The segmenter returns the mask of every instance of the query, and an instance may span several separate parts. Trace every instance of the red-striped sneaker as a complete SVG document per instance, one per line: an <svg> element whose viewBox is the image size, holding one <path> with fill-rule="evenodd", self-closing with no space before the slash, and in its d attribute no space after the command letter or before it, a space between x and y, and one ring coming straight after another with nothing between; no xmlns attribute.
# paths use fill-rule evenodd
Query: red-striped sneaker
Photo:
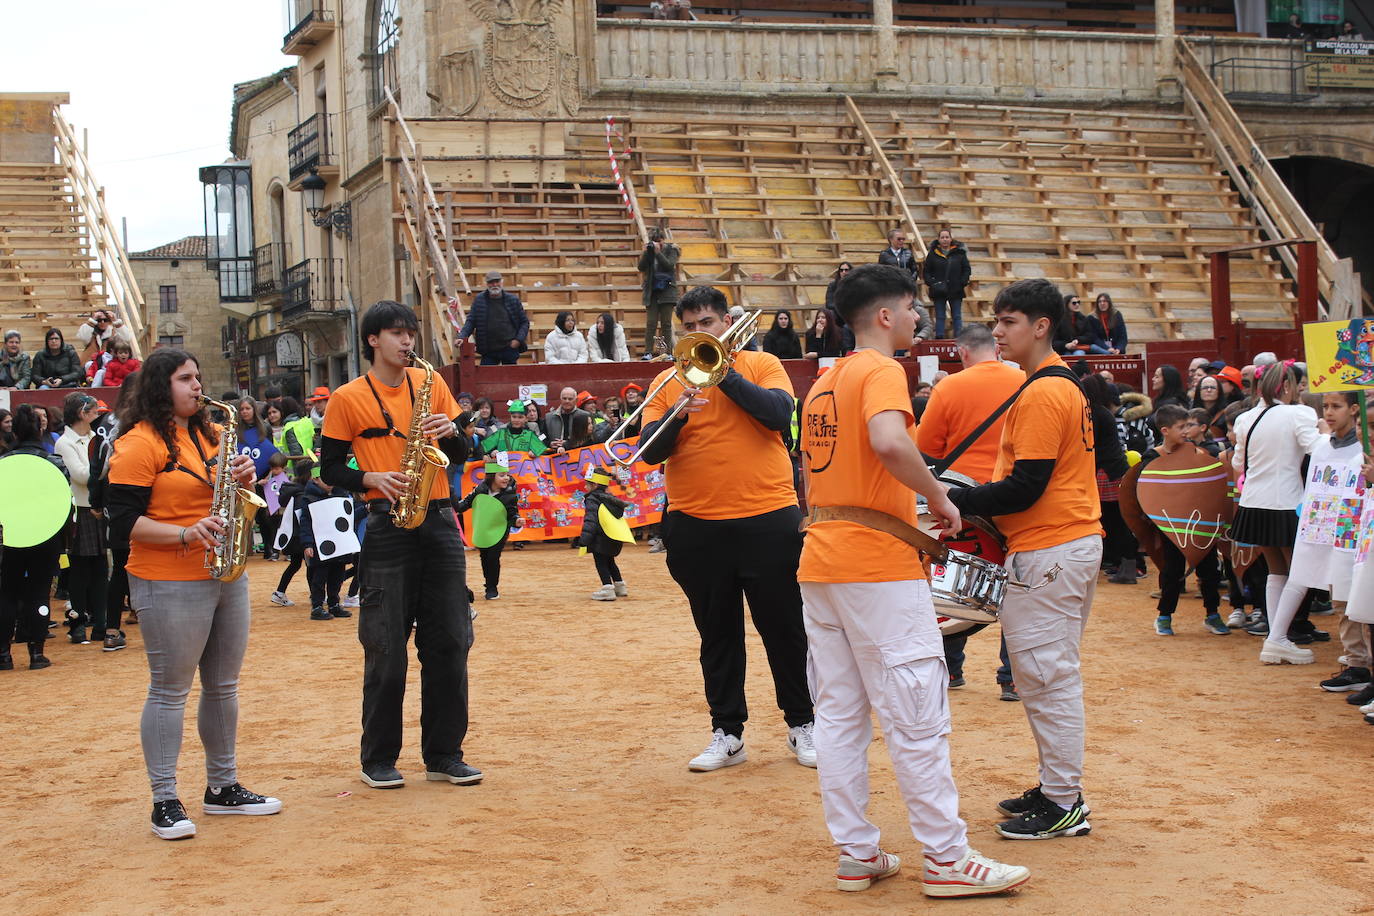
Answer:
<svg viewBox="0 0 1374 916"><path fill-rule="evenodd" d="M1003 864L989 858L970 848L962 857L953 863L940 864L925 856L922 889L927 896L942 897L962 897L994 894L1009 891L1019 887L1030 879L1030 871L1027 867Z"/></svg>
<svg viewBox="0 0 1374 916"><path fill-rule="evenodd" d="M836 878L837 888L841 891L861 891L867 889L873 881L896 874L900 868L900 859L896 856L880 851L871 859L860 859L844 854L840 855Z"/></svg>

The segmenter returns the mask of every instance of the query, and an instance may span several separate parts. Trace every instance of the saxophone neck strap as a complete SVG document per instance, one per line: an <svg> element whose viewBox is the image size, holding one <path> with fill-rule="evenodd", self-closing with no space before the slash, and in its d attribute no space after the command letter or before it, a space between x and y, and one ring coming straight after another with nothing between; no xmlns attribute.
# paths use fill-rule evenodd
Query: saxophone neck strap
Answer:
<svg viewBox="0 0 1374 916"><path fill-rule="evenodd" d="M836 521L850 522L888 534L901 540L938 561L945 559L949 550L941 541L926 534L897 517L881 511L865 507L849 506L820 506L812 508L809 518L804 519L802 528L819 522Z"/></svg>
<svg viewBox="0 0 1374 916"><path fill-rule="evenodd" d="M383 403L372 382L371 373L364 374L364 379L378 406L386 426L363 429L358 436L366 439L393 436L403 439L407 438L396 426L391 415ZM414 400L414 390L409 372L404 373L407 388L413 404Z"/></svg>
<svg viewBox="0 0 1374 916"><path fill-rule="evenodd" d="M163 468L163 473L175 470L189 474L213 490L215 486L210 479L214 474L214 468L218 461L218 456L212 459L207 457L196 429L188 427L187 432L199 456L205 471L205 477L169 456L168 464Z"/></svg>

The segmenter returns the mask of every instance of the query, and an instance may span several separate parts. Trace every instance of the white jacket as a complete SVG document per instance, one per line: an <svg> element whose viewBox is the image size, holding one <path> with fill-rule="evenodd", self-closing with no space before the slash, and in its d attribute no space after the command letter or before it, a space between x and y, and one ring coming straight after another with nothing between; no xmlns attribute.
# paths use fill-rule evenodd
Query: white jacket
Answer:
<svg viewBox="0 0 1374 916"><path fill-rule="evenodd" d="M54 451L63 461L70 476L70 485L75 505L79 507L90 507L88 490L89 474L89 445L95 433L89 432L83 436L77 434L71 427L67 427L55 443Z"/></svg>
<svg viewBox="0 0 1374 916"><path fill-rule="evenodd" d="M587 342L577 330L567 333L556 327L547 335L544 346L544 362L550 364L588 363Z"/></svg>
<svg viewBox="0 0 1374 916"><path fill-rule="evenodd" d="M1239 503L1242 507L1251 508L1296 511L1304 496L1304 481L1301 468L1303 458L1311 453L1323 437L1318 431L1316 411L1303 404L1276 404L1266 412L1266 405L1262 403L1237 417L1235 424L1237 445L1231 461L1237 473L1246 472ZM1248 471L1245 465L1249 454Z"/></svg>
<svg viewBox="0 0 1374 916"><path fill-rule="evenodd" d="M626 361L630 360L622 324L617 323L614 328L613 337L613 352L609 354L602 353L594 325L587 332L586 337L587 351L589 355L589 362Z"/></svg>

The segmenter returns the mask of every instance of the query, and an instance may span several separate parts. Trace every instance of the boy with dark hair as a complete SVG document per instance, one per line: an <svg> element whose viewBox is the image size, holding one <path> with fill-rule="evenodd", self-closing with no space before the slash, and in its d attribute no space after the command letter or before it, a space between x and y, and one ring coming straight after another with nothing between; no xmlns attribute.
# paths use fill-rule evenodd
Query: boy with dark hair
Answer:
<svg viewBox="0 0 1374 916"><path fill-rule="evenodd" d="M889 355L910 338L916 319L914 278L891 265L866 265L853 269L836 291L836 302L859 347L815 382L802 409L801 431L810 518L799 570L816 716L815 738L823 810L827 826L840 852L836 881L839 890L858 891L898 871L901 861L879 848L879 830L868 818L868 748L872 738L871 712L875 709L914 834L924 848L922 891L929 896L958 897L1001 893L1026 883L1030 870L997 862L970 849L949 760L948 674L930 591L917 548L915 492L926 496L934 518L953 531L960 527L960 514L928 469L917 447L905 372Z"/></svg>
<svg viewBox="0 0 1374 916"><path fill-rule="evenodd" d="M778 357L765 352L741 350L720 385L706 390L685 387L670 368L659 374L650 390L669 378L644 410L643 442L663 425L662 432L642 456L650 464L667 461L664 471L669 507L661 523L669 570L688 599L701 640L700 658L713 736L706 749L688 763L689 769L705 773L746 761L742 735L748 713L745 692L746 659L743 616L745 598L767 654L778 703L788 727L787 748L803 766L815 766L812 704L806 677L806 643L796 571L801 549L800 512L783 434L790 429L794 405L792 385ZM698 287L685 294L674 309L685 331L723 336L733 323L723 293L711 287ZM663 420L672 405L685 393L690 405L670 421ZM728 498L722 493L722 481L730 481Z"/></svg>
<svg viewBox="0 0 1374 916"><path fill-rule="evenodd" d="M1158 636L1173 636L1172 617L1185 582L1187 571L1187 558L1172 541L1161 532L1160 541L1164 562L1159 571L1160 596L1157 604L1158 614L1154 629ZM1153 447L1142 457L1141 469L1160 456L1183 450L1203 451L1188 435L1196 431L1197 422L1193 414L1206 411L1191 411L1175 404L1164 404L1156 411L1154 417L1162 438L1161 444ZM1213 635L1229 635L1230 630L1219 614L1221 570L1218 561L1216 545L1195 566L1205 612L1204 627Z"/></svg>
<svg viewBox="0 0 1374 916"><path fill-rule="evenodd" d="M464 762L462 744L468 725L467 653L472 640L462 544L451 505L448 475L437 474L432 491L418 496L428 507L418 527L397 528L391 515L394 504L412 484L399 468L408 444L417 392L427 383L425 371L408 367L417 344L418 323L411 309L390 300L373 304L360 323L361 350L373 365L368 373L336 389L329 403L322 430L321 479L329 485L365 494L369 512L366 537L359 562L361 589L358 635L365 651L361 753L362 781L375 788L401 788L405 780L395 765L402 746L402 713L410 633L414 631L421 672L421 748L428 780L470 785L482 780L482 773ZM451 418L460 412L447 384L436 374L430 381L430 414L420 419L421 432L460 467L469 449ZM351 448L358 468L346 464Z"/></svg>
<svg viewBox="0 0 1374 916"><path fill-rule="evenodd" d="M1103 549L1093 447L1094 435L1090 407L1075 377L1053 349L1053 334L1065 315L1063 297L1053 283L1042 278L1010 283L995 298L996 325L993 332L1004 357L1022 366L1028 382L1006 414L992 483L950 491L950 498L964 515L993 516L1007 541L1007 568L1015 580L1042 586L1034 590L1008 589L1000 616L1018 689L1039 754L1039 785L997 807L1013 818L998 825L998 833L1012 840L1084 835L1091 830L1081 792L1085 729L1079 649L1093 597Z"/></svg>

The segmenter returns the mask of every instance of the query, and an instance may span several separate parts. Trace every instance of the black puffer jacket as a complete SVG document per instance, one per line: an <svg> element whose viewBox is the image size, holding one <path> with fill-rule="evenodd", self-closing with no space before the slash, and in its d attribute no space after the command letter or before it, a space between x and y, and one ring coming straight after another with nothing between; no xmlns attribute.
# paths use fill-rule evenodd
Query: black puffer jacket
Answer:
<svg viewBox="0 0 1374 916"><path fill-rule="evenodd" d="M493 496L502 504L506 511L508 529L517 527L519 519L518 510L518 494L514 478L502 491L492 493L490 487L490 482L486 479L482 479L471 492L454 506L455 511L460 514L469 511L474 501L476 496L484 494ZM467 530L471 531L470 524Z"/></svg>
<svg viewBox="0 0 1374 916"><path fill-rule="evenodd" d="M962 243L956 241L950 249L942 254L937 247L932 247L926 256L923 269L923 278L928 288L931 299L962 299L971 276L971 268L966 249Z"/></svg>
<svg viewBox="0 0 1374 916"><path fill-rule="evenodd" d="M577 542L578 546L585 547L592 553L610 557L618 556L623 546L622 542L610 537L601 529L599 519L599 510L602 505L607 506L610 513L618 518L623 517L627 503L613 496L603 489L599 489L586 494L584 498L584 519L582 531Z"/></svg>
<svg viewBox="0 0 1374 916"><path fill-rule="evenodd" d="M64 343L56 356L50 356L45 346L32 357L31 384L35 388L42 384L50 377L55 377L61 380L61 387L76 387L83 376L80 360L73 346Z"/></svg>

